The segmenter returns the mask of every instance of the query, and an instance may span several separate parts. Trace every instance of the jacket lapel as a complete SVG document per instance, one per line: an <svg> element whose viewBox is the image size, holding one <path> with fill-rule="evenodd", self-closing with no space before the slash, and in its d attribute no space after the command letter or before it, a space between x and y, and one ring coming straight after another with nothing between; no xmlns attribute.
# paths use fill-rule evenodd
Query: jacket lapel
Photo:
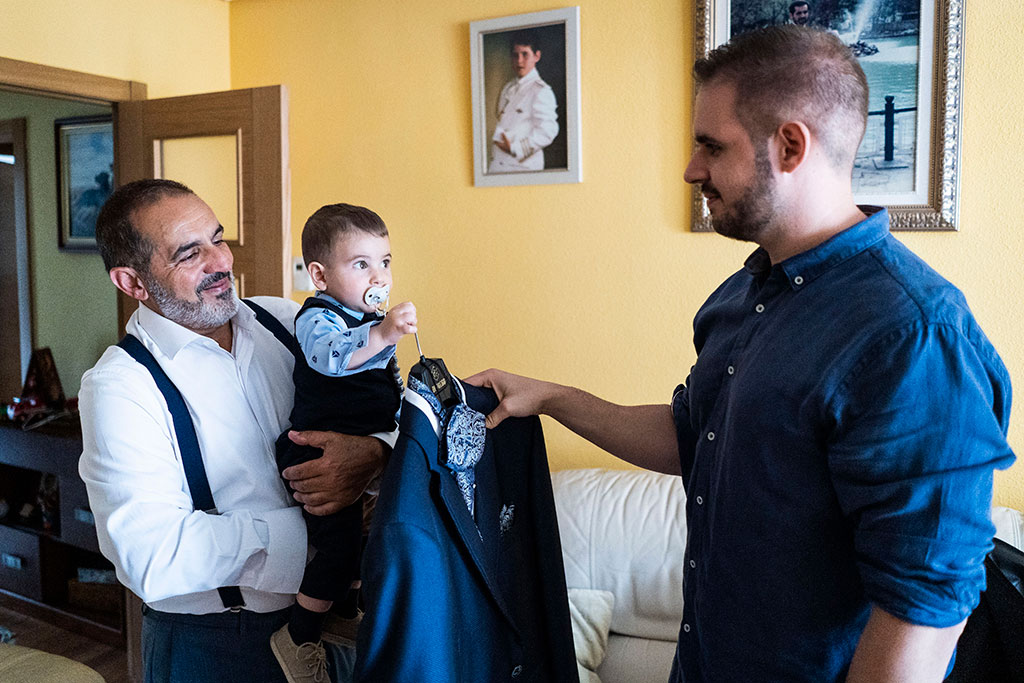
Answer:
<svg viewBox="0 0 1024 683"><path fill-rule="evenodd" d="M438 437L433 425L425 413L430 407L423 401L410 400L409 395L414 392L407 392L406 404L402 410L403 431L421 447L428 467L439 484L439 495L441 502L438 512L451 521L457 533L457 539L467 551L494 601L505 618L519 636L519 630L502 591L496 570L486 551L479 530L470 514L454 476L447 468L439 463L438 452ZM480 462L494 457L491 435L488 431L484 454Z"/></svg>

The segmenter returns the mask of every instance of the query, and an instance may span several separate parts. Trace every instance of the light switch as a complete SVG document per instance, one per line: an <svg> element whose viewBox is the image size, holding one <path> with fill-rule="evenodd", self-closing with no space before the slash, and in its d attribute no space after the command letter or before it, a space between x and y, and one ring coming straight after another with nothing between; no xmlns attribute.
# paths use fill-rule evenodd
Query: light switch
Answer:
<svg viewBox="0 0 1024 683"><path fill-rule="evenodd" d="M311 291L314 289L313 284L310 278L302 257L295 257L293 260L293 289L299 291Z"/></svg>

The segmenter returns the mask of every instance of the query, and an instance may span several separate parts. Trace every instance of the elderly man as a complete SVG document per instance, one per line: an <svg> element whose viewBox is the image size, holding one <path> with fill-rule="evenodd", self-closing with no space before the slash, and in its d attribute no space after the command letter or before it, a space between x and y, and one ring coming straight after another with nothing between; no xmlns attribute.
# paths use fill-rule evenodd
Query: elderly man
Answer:
<svg viewBox="0 0 1024 683"><path fill-rule="evenodd" d="M490 370L469 380L494 387L502 401L487 421L493 426L509 415L547 414L618 457L641 467L682 476L687 495L688 540L684 563L684 608L672 681L942 681L949 668L957 639L985 584L983 559L992 546L990 512L993 469L1008 467L1015 458L1005 438L1010 411L1010 376L959 292L890 234L886 209L855 205L851 188L852 163L865 127L868 97L865 76L848 48L831 34L797 26L781 26L740 35L694 65L698 91L694 119L696 146L684 179L701 187L717 233L759 245L741 269L715 290L694 319L695 365L668 405L620 406L576 389Z"/></svg>
<svg viewBox="0 0 1024 683"><path fill-rule="evenodd" d="M115 565L119 579L144 601L142 651L146 682L285 681L269 646L270 635L285 623L307 559L306 527L276 468L274 440L286 428L293 395L293 354L286 344L298 305L280 298L256 297L256 308L240 304L234 290L231 251L213 211L186 186L167 180L142 180L117 189L104 206L97 221L97 243L114 286L141 303L129 321L124 345L112 346L83 378L80 397L84 451L79 465L95 518L101 551ZM388 446L377 438L306 431L291 438L325 449L322 458L284 471L296 491L295 498L313 513L335 511L352 502L381 468ZM304 653L311 674L324 672L327 655L322 648Z"/></svg>

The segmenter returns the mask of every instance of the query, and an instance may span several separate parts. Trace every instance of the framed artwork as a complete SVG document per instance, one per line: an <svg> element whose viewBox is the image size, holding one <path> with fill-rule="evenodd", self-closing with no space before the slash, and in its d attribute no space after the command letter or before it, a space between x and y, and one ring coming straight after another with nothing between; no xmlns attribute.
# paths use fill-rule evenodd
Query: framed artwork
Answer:
<svg viewBox="0 0 1024 683"><path fill-rule="evenodd" d="M65 250L96 250L95 233L96 219L100 209L114 188L113 161L113 132L111 115L59 119L54 122L56 147L58 202L59 246Z"/></svg>
<svg viewBox="0 0 1024 683"><path fill-rule="evenodd" d="M472 22L470 28L473 123L474 182L477 187L581 182L579 7L560 9Z"/></svg>
<svg viewBox="0 0 1024 683"><path fill-rule="evenodd" d="M963 1L952 0L697 0L695 45L698 58L742 32L767 26L790 23L805 24L835 33L851 47L867 77L869 88L869 114L865 136L855 160L853 185L856 202L888 207L893 230L958 230L963 21ZM711 231L710 217L699 189L694 194L694 231Z"/></svg>

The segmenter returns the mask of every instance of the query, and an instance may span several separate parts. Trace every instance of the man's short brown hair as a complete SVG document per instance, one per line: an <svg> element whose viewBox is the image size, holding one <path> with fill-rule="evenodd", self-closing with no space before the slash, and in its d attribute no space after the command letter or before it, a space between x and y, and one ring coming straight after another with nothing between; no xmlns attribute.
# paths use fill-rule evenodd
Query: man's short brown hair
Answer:
<svg viewBox="0 0 1024 683"><path fill-rule="evenodd" d="M868 85L863 71L849 47L830 32L801 26L787 25L766 28L741 34L696 62L693 71L698 89L711 83L727 83L735 86L737 116L755 145L766 141L783 122L795 120L806 124L836 168L851 168L866 126L868 103Z"/></svg>
<svg viewBox="0 0 1024 683"><path fill-rule="evenodd" d="M313 213L305 223L301 238L303 259L307 266L314 261L327 265L336 240L341 236L358 232L362 232L379 237L388 237L387 227L379 215L367 208L343 203L325 205Z"/></svg>
<svg viewBox="0 0 1024 683"><path fill-rule="evenodd" d="M99 251L108 272L115 267L130 267L141 273L148 272L150 260L155 246L137 230L132 221L137 211L153 204L165 197L194 194L190 188L179 182L163 179L143 179L122 185L110 195L99 212L96 225L96 240Z"/></svg>

